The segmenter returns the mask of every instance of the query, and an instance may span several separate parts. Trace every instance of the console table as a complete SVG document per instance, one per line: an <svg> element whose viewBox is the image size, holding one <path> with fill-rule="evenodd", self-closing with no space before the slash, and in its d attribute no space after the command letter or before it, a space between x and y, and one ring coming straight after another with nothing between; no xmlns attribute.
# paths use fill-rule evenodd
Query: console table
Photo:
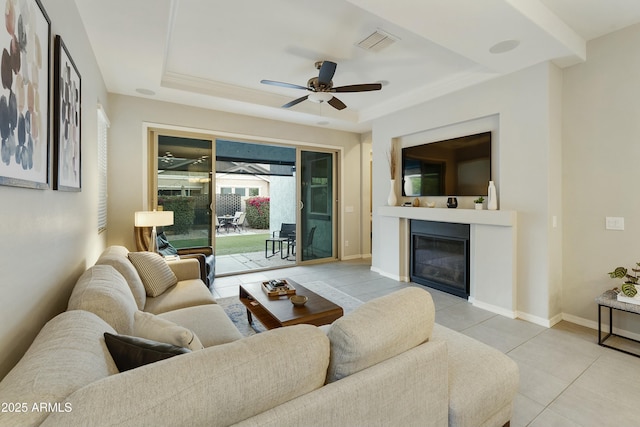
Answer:
<svg viewBox="0 0 640 427"><path fill-rule="evenodd" d="M623 302L617 300L617 294L612 290L608 290L595 299L598 304L598 345L609 348L628 354L638 357L640 357L640 354L636 353L620 348L615 347L605 343L610 337L617 337L640 344L640 341L639 341L619 335L613 333L612 311L615 310L632 313L640 314L640 305ZM606 336L602 337L602 328L601 317L602 307L605 307L609 309L609 331Z"/></svg>

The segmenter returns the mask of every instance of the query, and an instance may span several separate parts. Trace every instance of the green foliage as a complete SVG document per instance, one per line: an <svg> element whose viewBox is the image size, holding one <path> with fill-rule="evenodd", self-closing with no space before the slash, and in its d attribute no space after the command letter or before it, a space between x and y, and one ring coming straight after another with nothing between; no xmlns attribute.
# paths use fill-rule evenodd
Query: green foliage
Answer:
<svg viewBox="0 0 640 427"><path fill-rule="evenodd" d="M158 204L163 206L163 211L174 211L174 225L166 228L171 230L176 234L183 234L188 232L194 224L195 214L195 202L192 197L172 196L165 196L158 199Z"/></svg>
<svg viewBox="0 0 640 427"><path fill-rule="evenodd" d="M473 201L475 202L473 203L483 203L484 199L484 198L485 197L481 196Z"/></svg>
<svg viewBox="0 0 640 427"><path fill-rule="evenodd" d="M623 267L617 267L613 272L609 272L610 277L613 278L623 278L625 277L627 273L627 269Z"/></svg>
<svg viewBox="0 0 640 427"><path fill-rule="evenodd" d="M620 286L623 294L628 297L634 297L638 292L635 286L638 284L639 278L638 273L640 273L640 268L632 268L631 271L636 274L630 274L627 268L621 267L616 267L613 271L608 273L610 278L617 279L625 279L624 283ZM640 263L636 263L636 267L640 267Z"/></svg>
<svg viewBox="0 0 640 427"><path fill-rule="evenodd" d="M253 197L246 200L246 219L250 227L256 229L268 229L269 225L270 199L267 197Z"/></svg>
<svg viewBox="0 0 640 427"><path fill-rule="evenodd" d="M244 235L236 234L232 231L228 236L217 238L215 250L217 256L221 255L240 254L255 252L260 252L264 255L265 241L269 236L269 234L246 234Z"/></svg>
<svg viewBox="0 0 640 427"><path fill-rule="evenodd" d="M635 284L629 283L626 283L622 284L621 289L625 296L632 297L632 298L637 294L637 290L634 285Z"/></svg>

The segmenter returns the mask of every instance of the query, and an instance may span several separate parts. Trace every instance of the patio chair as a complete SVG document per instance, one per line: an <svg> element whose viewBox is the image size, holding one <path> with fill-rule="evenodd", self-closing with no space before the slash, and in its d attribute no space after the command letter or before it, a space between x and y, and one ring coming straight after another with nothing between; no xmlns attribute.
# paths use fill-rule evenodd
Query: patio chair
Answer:
<svg viewBox="0 0 640 427"><path fill-rule="evenodd" d="M303 247L303 255L310 252L310 256L315 256L312 245L315 233L317 226L313 226L310 230L304 242ZM297 243L295 239L289 241L289 245L292 249L291 253L295 256L296 247Z"/></svg>
<svg viewBox="0 0 640 427"><path fill-rule="evenodd" d="M234 229L234 231L238 231L239 229L244 227L244 223L246 215L246 213L244 212L236 212L236 214L233 219L231 223Z"/></svg>

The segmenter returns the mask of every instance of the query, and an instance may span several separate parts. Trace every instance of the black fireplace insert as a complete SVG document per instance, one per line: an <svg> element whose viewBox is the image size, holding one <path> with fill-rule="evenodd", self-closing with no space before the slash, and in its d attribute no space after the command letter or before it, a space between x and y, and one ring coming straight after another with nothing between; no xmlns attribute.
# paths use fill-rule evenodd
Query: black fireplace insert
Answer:
<svg viewBox="0 0 640 427"><path fill-rule="evenodd" d="M410 226L411 242L410 275L411 281L464 298L469 298L470 286L469 274L470 264L470 228L469 224L448 223L431 221L411 220Z"/></svg>

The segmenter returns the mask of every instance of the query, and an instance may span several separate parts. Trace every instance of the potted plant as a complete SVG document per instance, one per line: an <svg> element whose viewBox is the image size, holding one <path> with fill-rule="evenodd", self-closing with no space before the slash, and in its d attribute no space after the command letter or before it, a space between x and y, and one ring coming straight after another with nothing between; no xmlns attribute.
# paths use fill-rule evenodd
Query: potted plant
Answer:
<svg viewBox="0 0 640 427"><path fill-rule="evenodd" d="M636 288L638 286L639 278L638 273L640 273L640 263L636 263L637 268L632 268L631 271L636 274L630 274L627 269L623 267L619 267L615 268L613 272L609 272L609 276L614 279L624 279L624 282L621 286L621 290L623 294L627 297L632 298L636 297L638 292Z"/></svg>
<svg viewBox="0 0 640 427"><path fill-rule="evenodd" d="M476 210L482 210L483 208L484 197L482 196L481 196L474 200Z"/></svg>

